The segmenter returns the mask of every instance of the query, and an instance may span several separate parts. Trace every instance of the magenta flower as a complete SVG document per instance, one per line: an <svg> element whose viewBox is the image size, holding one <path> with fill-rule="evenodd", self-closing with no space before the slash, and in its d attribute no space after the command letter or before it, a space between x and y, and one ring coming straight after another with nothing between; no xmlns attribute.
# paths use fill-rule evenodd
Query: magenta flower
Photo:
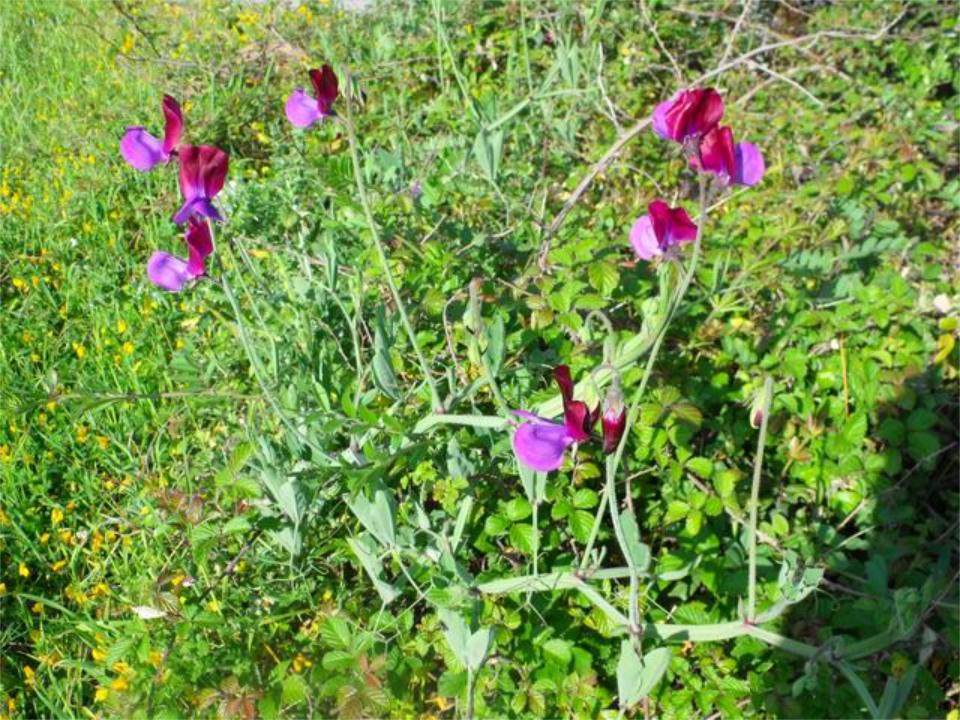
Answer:
<svg viewBox="0 0 960 720"><path fill-rule="evenodd" d="M147 171L159 163L167 163L175 152L183 130L183 118L180 106L174 98L168 95L164 95L162 106L165 119L165 128L163 140L156 138L140 126L128 127L120 143L121 154L130 165L140 171Z"/></svg>
<svg viewBox="0 0 960 720"><path fill-rule="evenodd" d="M721 96L712 88L679 91L672 99L656 105L652 119L653 130L661 137L683 143L689 138L696 138L704 135L717 125L724 113L724 106Z"/></svg>
<svg viewBox="0 0 960 720"><path fill-rule="evenodd" d="M599 407L591 412L585 402L573 400L573 384L568 366L560 365L554 371L554 376L561 390L564 409L564 423L560 424L525 411L513 411L527 420L516 429L512 441L513 448L519 460L536 471L546 472L558 469L562 465L564 452L570 445L590 439L599 415Z"/></svg>
<svg viewBox="0 0 960 720"><path fill-rule="evenodd" d="M289 97L285 105L285 109L288 120L297 127L304 128L308 127L318 120L321 120L333 114L332 105L339 95L338 80L330 65L324 64L321 70L314 69L308 70L315 93L315 97L308 95L303 89L298 87Z"/></svg>
<svg viewBox="0 0 960 720"><path fill-rule="evenodd" d="M185 145L180 150L180 187L185 202L173 217L175 223L182 224L192 217L196 216L208 218L217 221L222 221L222 217L211 201L222 188L228 168L229 155L215 146L199 146Z"/></svg>
<svg viewBox="0 0 960 720"><path fill-rule="evenodd" d="M664 255L673 247L696 238L697 228L682 207L670 208L667 203L661 200L654 200L648 207L648 214L642 216L633 225L630 232L630 241L639 258L645 260Z"/></svg>
<svg viewBox="0 0 960 720"><path fill-rule="evenodd" d="M160 288L173 292L179 292L189 281L206 274L205 258L211 255L214 249L209 225L207 221L190 217L186 237L189 256L185 259L161 251L155 252L148 261L147 272L149 279Z"/></svg>
<svg viewBox="0 0 960 720"><path fill-rule="evenodd" d="M765 172L765 165L762 155L757 147L751 143L734 143L732 130L726 126L717 126L701 138L699 149L699 157L692 155L690 160L692 167L718 175L725 182L741 185L752 186L760 182Z"/></svg>

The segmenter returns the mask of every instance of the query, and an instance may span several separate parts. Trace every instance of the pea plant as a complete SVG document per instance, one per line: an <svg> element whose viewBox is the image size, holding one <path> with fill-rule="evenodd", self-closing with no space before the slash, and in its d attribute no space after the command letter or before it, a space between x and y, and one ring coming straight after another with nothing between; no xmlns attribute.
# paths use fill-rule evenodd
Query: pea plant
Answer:
<svg viewBox="0 0 960 720"><path fill-rule="evenodd" d="M503 322L486 320L478 282L470 285L467 319L471 357L481 372L465 389L449 370L445 394L401 296L382 231L367 196L368 177L356 124L359 84L345 72L343 90L331 64L308 72L313 93L296 88L285 103L286 118L300 132L344 132L356 201L401 331L417 360L421 383L407 392L427 394L433 411L408 428L401 418L402 389L389 352L396 339L382 305L377 311L371 370L366 369L361 335L362 291L355 286L346 297L337 289L336 246L330 243L325 276L316 280L335 301L351 329L352 358L344 352L343 362L356 365L357 389L340 400L363 406L362 379L370 376L378 391L393 402L378 418L369 417L351 427L329 428L321 411L311 416L298 412L299 399L275 392L264 341L245 319L242 297L218 251L243 262L244 249L230 240L229 212L215 204L228 176L229 155L219 147L181 142L185 132L193 132L175 98L163 97L164 132L161 140L140 127L128 128L119 146L124 159L139 172L176 164L183 201L171 219L185 228L186 257L157 250L147 262L147 278L161 290L177 294L206 282L218 288L232 311L235 332L266 402L283 424L294 467L284 468L276 447L261 440L255 458L271 502L261 509L265 519L254 532L267 532L294 556L302 546L304 526L340 493L362 529L346 541L385 608L405 597L432 608L442 626L450 661L462 668L456 687L467 719L482 713L485 704L477 681L496 661L496 628L490 611L498 596L577 592L592 607L590 626L614 642L619 712L630 712L662 682L680 643L708 643L746 636L805 659L808 674L828 665L852 685L873 717L889 717L907 699L912 678L890 678L881 699L875 699L858 673L857 661L916 632L917 608L905 608L883 633L850 643L839 638L818 646L787 637L771 627L789 608L817 590L824 570L805 566L788 552L779 573L777 597L768 603L758 593L758 511L765 445L775 392L774 378L763 377L748 417L757 434L745 536L749 577L738 615L722 622L690 624L650 620L650 590L665 591L691 573L692 566L661 568L641 534L638 518L645 510L634 499L627 447L642 440L643 410L668 330L682 309L706 244L711 207L732 204L765 177L764 155L754 143L737 141L733 129L724 124L725 99L712 87L691 86L657 105L647 123L665 153L680 152L696 187L696 213L665 199L655 199L632 225L628 240L638 263L646 264L658 278L658 293L643 301L642 327L624 341L616 331L617 309L595 309L585 319L583 338L599 347L597 364L576 382L567 363L552 369L559 394L533 408L511 408L497 382L506 353ZM412 501L410 512L400 512L389 480L392 463L417 449L436 443L445 429L466 427L493 440L507 433L514 457L499 464L518 515L531 517L529 537L523 538L532 560L531 573L491 578L468 544L475 500L467 493L448 522L427 511L425 497ZM540 547L551 474L569 468L582 457L595 458L603 466L602 490L584 543L571 547L575 561L541 569ZM461 414L457 405L480 388L488 389L498 414ZM446 447L451 476L469 477L472 465L451 434ZM309 472L341 480L308 493L300 479ZM478 136L479 157L495 157L495 127ZM138 609L142 618L163 617L149 608ZM214 227L227 229L215 239Z"/></svg>

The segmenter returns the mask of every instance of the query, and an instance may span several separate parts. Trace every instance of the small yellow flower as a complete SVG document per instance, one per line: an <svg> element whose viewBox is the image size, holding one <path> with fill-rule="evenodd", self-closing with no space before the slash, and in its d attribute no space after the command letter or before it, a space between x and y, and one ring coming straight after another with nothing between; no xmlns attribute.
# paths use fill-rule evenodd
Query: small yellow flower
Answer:
<svg viewBox="0 0 960 720"><path fill-rule="evenodd" d="M83 345L79 343L73 342L72 347L78 359L82 360L86 355L86 349Z"/></svg>
<svg viewBox="0 0 960 720"><path fill-rule="evenodd" d="M151 650L148 655L148 663L154 667L159 668L163 661L163 653L158 650Z"/></svg>
<svg viewBox="0 0 960 720"><path fill-rule="evenodd" d="M29 687L33 686L35 682L35 672L31 666L25 665L23 669L24 684Z"/></svg>
<svg viewBox="0 0 960 720"><path fill-rule="evenodd" d="M46 545L50 539L50 535L49 531L44 533L39 536L39 541L41 545Z"/></svg>
<svg viewBox="0 0 960 720"><path fill-rule="evenodd" d="M9 448L6 444L2 444L4 445L0 445L0 462L9 462L12 458L12 454Z"/></svg>
<svg viewBox="0 0 960 720"><path fill-rule="evenodd" d="M22 577L26 578L30 577L30 571L28 567L21 561L18 568L18 574Z"/></svg>
<svg viewBox="0 0 960 720"><path fill-rule="evenodd" d="M52 572L58 572L62 570L67 564L67 560L63 559L54 562L51 566Z"/></svg>
<svg viewBox="0 0 960 720"><path fill-rule="evenodd" d="M51 412L55 410L57 406L57 402L54 400L49 400L45 405L46 409Z"/></svg>
<svg viewBox="0 0 960 720"><path fill-rule="evenodd" d="M85 426L81 425L77 427L76 434L76 439L78 443L85 443L87 439L88 430Z"/></svg>
<svg viewBox="0 0 960 720"><path fill-rule="evenodd" d="M98 435L96 439L100 448L104 450L108 448L110 443L109 438L102 435Z"/></svg>
<svg viewBox="0 0 960 720"><path fill-rule="evenodd" d="M331 590L327 589L323 594L322 598L324 602L328 602L332 599L333 595Z"/></svg>
<svg viewBox="0 0 960 720"><path fill-rule="evenodd" d="M17 289L22 291L26 289L27 285L26 281L19 277L15 277L12 281L13 286Z"/></svg>
<svg viewBox="0 0 960 720"><path fill-rule="evenodd" d="M63 521L64 517L64 513L60 508L54 507L51 511L51 523L54 527L58 525Z"/></svg>
<svg viewBox="0 0 960 720"><path fill-rule="evenodd" d="M298 653L293 660L292 664L294 672L299 673L305 668L312 667L313 663L301 653Z"/></svg>
<svg viewBox="0 0 960 720"><path fill-rule="evenodd" d="M107 652L100 648L94 648L92 651L92 657L95 662L102 662L107 656Z"/></svg>
<svg viewBox="0 0 960 720"><path fill-rule="evenodd" d="M122 345L123 354L129 355L133 353L135 349L134 343L127 341Z"/></svg>
<svg viewBox="0 0 960 720"><path fill-rule="evenodd" d="M73 537L73 532L67 529L63 529L58 532L58 536L60 540L63 544L69 544Z"/></svg>
<svg viewBox="0 0 960 720"><path fill-rule="evenodd" d="M125 678L120 677L113 680L111 684L112 689L117 692L122 692L128 689L129 686Z"/></svg>
<svg viewBox="0 0 960 720"><path fill-rule="evenodd" d="M102 582L96 584L89 594L93 597L101 597L109 595L110 590L108 585Z"/></svg>
<svg viewBox="0 0 960 720"><path fill-rule="evenodd" d="M128 328L127 323L122 319L118 319L116 325L117 334L121 334L125 333Z"/></svg>
<svg viewBox="0 0 960 720"><path fill-rule="evenodd" d="M206 606L209 611L216 613L220 611L220 606L219 602L215 599L211 599Z"/></svg>
<svg viewBox="0 0 960 720"><path fill-rule="evenodd" d="M98 687L95 692L95 702L102 702L106 701L109 697L110 692L107 688L103 687Z"/></svg>
<svg viewBox="0 0 960 720"><path fill-rule="evenodd" d="M7 588L6 589L6 585L4 582L0 582L0 596L6 594Z"/></svg>
<svg viewBox="0 0 960 720"><path fill-rule="evenodd" d="M113 671L119 674L125 674L131 672L131 667L126 662L122 661L116 661L112 667Z"/></svg>

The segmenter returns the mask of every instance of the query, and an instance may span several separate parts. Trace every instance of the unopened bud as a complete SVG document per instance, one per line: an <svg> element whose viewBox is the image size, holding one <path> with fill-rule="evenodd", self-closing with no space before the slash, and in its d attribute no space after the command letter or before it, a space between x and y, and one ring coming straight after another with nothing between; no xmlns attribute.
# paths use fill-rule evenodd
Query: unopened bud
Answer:
<svg viewBox="0 0 960 720"><path fill-rule="evenodd" d="M603 406L602 424L604 453L609 454L615 451L619 444L626 425L626 411L620 386L619 378L615 377L607 393Z"/></svg>
<svg viewBox="0 0 960 720"><path fill-rule="evenodd" d="M753 428L758 429L762 424L772 404L773 384L771 379L767 377L761 390L757 392L752 403L750 411L750 423Z"/></svg>

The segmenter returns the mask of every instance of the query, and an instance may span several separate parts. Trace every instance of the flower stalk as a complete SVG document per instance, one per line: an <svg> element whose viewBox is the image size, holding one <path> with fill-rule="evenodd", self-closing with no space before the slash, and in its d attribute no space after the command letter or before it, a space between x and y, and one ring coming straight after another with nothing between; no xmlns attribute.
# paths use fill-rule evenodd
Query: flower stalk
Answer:
<svg viewBox="0 0 960 720"><path fill-rule="evenodd" d="M422 372L430 390L432 408L435 413L443 410L436 382L430 372L428 364L418 342L391 270L385 247L371 209L363 179L353 119L351 88L351 75L348 69L345 74L345 83L346 91L344 95L346 110L344 125L347 132L356 185L359 197L373 240L376 252L406 333L413 348Z"/></svg>

